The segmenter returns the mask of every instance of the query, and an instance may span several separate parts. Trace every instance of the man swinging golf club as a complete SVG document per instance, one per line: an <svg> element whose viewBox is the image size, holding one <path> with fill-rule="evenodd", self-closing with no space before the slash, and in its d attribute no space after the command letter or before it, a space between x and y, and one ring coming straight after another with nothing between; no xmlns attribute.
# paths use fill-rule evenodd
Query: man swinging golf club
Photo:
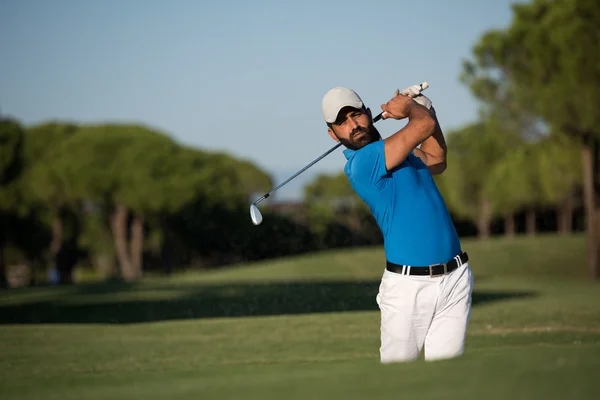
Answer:
<svg viewBox="0 0 600 400"><path fill-rule="evenodd" d="M423 348L425 360L436 360L456 357L463 354L466 331L470 315L473 278L466 253L462 251L459 238L444 201L431 175L442 173L446 167L446 144L430 99L422 95L418 84L397 92L391 100L382 105L382 119L408 120L406 126L384 140L373 124L371 111L352 89L335 87L325 94L322 103L322 112L331 137L345 146L344 153L347 160L344 170L353 189L369 207L383 234L386 262L376 300L381 312L381 336L380 359L382 363L415 361Z"/></svg>

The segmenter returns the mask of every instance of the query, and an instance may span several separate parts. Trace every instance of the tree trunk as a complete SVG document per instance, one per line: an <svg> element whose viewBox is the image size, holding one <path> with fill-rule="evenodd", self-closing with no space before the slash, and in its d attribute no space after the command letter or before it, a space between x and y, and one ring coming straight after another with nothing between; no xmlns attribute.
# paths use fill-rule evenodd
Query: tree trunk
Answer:
<svg viewBox="0 0 600 400"><path fill-rule="evenodd" d="M58 213L53 220L52 227L52 237L50 245L50 252L53 257L56 257L62 246L63 238L63 222L60 213Z"/></svg>
<svg viewBox="0 0 600 400"><path fill-rule="evenodd" d="M168 223L164 215L159 215L159 227L164 233L162 244L161 243L159 254L160 252L161 263L164 269L165 274L170 275L173 271L173 264L177 262L183 258L180 252L173 248L176 247L173 242L176 242L171 229L169 229ZM178 261L174 261L173 254L178 254Z"/></svg>
<svg viewBox="0 0 600 400"><path fill-rule="evenodd" d="M506 215L505 214L504 220L505 232L505 236L512 237L516 236L515 235L516 229L515 224L514 215L510 214Z"/></svg>
<svg viewBox="0 0 600 400"><path fill-rule="evenodd" d="M47 266L48 278L52 284L57 284L60 280L59 274L58 255L63 245L64 239L64 224L62 211L58 209L53 220L51 229L52 235L49 251L50 252Z"/></svg>
<svg viewBox="0 0 600 400"><path fill-rule="evenodd" d="M536 215L535 210L528 210L526 214L526 231L528 235L532 236L536 234Z"/></svg>
<svg viewBox="0 0 600 400"><path fill-rule="evenodd" d="M142 275L143 267L142 263L144 234L144 217L140 215L136 215L132 220L131 231L131 235L130 250L132 265L135 271L136 277L140 278Z"/></svg>
<svg viewBox="0 0 600 400"><path fill-rule="evenodd" d="M592 177L594 193L594 222L595 242L594 246L595 250L595 263L591 269L590 274L593 280L600 280L600 138L596 137L593 142L592 165L592 170L593 172Z"/></svg>
<svg viewBox="0 0 600 400"><path fill-rule="evenodd" d="M598 237L599 229L596 206L596 190L595 185L597 178L598 160L594 160L596 153L596 149L597 143L589 136L584 136L582 152L584 185L584 200L586 219L587 241L587 258L589 277L595 280L599 278L600 273L598 252L599 248Z"/></svg>
<svg viewBox="0 0 600 400"><path fill-rule="evenodd" d="M574 202L573 195L571 194L558 206L558 213L557 218L558 232L563 235L569 235L572 231L572 218L574 206Z"/></svg>
<svg viewBox="0 0 600 400"><path fill-rule="evenodd" d="M481 201L477 218L478 237L481 239L485 239L490 237L491 233L490 227L491 221L491 209L489 199L484 197Z"/></svg>
<svg viewBox="0 0 600 400"><path fill-rule="evenodd" d="M127 281L134 281L136 277L135 271L131 259L129 255L127 246L128 240L127 235L128 209L122 205L117 205L111 217L111 228L113 233L113 237L122 277Z"/></svg>
<svg viewBox="0 0 600 400"><path fill-rule="evenodd" d="M6 272L4 253L4 246L3 241L0 237L0 288L5 288L7 287L7 283L6 278L7 277Z"/></svg>

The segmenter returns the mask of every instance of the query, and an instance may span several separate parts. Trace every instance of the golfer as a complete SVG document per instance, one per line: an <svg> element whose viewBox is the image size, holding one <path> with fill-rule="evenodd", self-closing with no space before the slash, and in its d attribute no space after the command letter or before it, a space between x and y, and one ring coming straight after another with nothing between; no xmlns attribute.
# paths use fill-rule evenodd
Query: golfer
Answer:
<svg viewBox="0 0 600 400"><path fill-rule="evenodd" d="M446 167L446 143L430 100L421 94L416 85L396 94L390 101L382 105L382 119L408 120L406 126L384 140L374 126L371 111L352 89L336 87L327 92L322 101L322 111L331 138L345 145L344 154L347 160L344 170L354 190L369 207L383 235L386 262L376 300L381 312L380 362L385 363L415 361L423 348L425 361L453 358L463 354L466 331L470 316L473 276L450 215L432 176L443 172Z"/></svg>

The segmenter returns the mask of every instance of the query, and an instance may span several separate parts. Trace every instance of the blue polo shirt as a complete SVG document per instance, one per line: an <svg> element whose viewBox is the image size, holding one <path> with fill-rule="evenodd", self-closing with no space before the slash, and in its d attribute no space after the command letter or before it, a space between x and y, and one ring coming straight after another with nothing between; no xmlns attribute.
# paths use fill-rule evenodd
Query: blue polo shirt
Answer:
<svg viewBox="0 0 600 400"><path fill-rule="evenodd" d="M436 263L443 263L449 261L461 252L460 241L449 212L428 168L419 158L412 154L400 165L388 172L385 165L384 141L380 140L355 151L349 149L343 150L347 161L344 171L356 193L369 207L383 234L386 259L394 263L415 266L426 266Z"/></svg>

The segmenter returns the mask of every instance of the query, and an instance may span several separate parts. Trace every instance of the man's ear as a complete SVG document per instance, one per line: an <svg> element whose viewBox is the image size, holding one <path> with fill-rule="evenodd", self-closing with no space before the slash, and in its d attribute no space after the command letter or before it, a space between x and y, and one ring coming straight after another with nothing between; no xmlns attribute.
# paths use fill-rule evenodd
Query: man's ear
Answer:
<svg viewBox="0 0 600 400"><path fill-rule="evenodd" d="M331 128L328 128L328 133L333 140L337 142L339 142L339 139L335 134Z"/></svg>

